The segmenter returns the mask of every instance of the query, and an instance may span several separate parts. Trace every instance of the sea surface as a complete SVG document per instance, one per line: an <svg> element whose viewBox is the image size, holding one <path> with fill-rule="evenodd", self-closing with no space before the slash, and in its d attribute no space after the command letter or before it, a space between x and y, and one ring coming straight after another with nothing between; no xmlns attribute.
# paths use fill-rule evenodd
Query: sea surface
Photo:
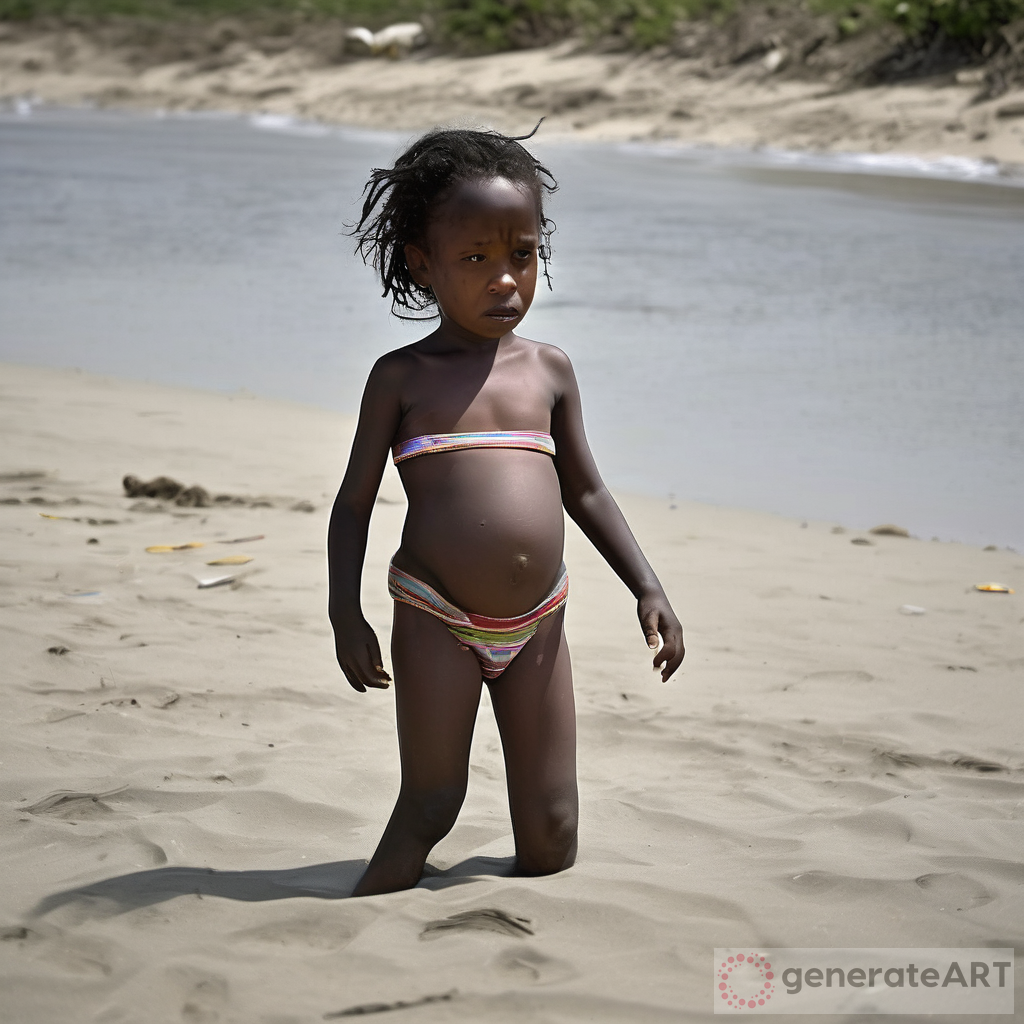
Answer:
<svg viewBox="0 0 1024 1024"><path fill-rule="evenodd" d="M618 488L829 521L860 529L891 521L919 536L1024 547L1024 191L976 164L924 164L540 141L536 150L562 183L549 208L555 221L553 291L540 290L522 333L564 347L577 367L590 441L607 480ZM367 371L377 355L426 331L391 318L371 272L354 257L347 232L370 168L392 161L407 137L264 118L140 115L24 108L0 116L0 359L229 391L240 389L355 412Z"/></svg>

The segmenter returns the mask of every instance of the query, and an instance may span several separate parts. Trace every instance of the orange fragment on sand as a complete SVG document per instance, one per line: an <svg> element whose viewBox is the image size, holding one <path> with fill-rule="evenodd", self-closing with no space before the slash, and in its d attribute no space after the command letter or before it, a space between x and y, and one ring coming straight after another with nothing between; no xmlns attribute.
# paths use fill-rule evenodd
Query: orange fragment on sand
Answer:
<svg viewBox="0 0 1024 1024"><path fill-rule="evenodd" d="M149 553L166 553L183 550L204 547L204 542L189 542L184 544L174 545L156 545L148 546L145 550Z"/></svg>
<svg viewBox="0 0 1024 1024"><path fill-rule="evenodd" d="M992 593L1000 593L1013 594L1016 592L1013 589L998 583L984 583L975 585L974 589L978 591Z"/></svg>
<svg viewBox="0 0 1024 1024"><path fill-rule="evenodd" d="M230 555L217 558L204 563L211 566L226 565L241 565L253 561L253 556L242 554Z"/></svg>

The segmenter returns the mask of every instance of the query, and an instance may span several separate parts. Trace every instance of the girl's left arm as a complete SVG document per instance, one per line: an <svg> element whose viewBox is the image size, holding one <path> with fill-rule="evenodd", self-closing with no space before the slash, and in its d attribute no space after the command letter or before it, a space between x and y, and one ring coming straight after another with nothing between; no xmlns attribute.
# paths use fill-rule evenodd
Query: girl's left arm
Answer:
<svg viewBox="0 0 1024 1024"><path fill-rule="evenodd" d="M618 506L600 476L585 435L578 385L568 357L558 349L547 348L545 356L556 377L556 394L552 414L551 431L556 447L555 465L559 476L565 509L637 600L637 613L649 648L654 649L659 645L659 634L663 642L653 659L654 668L661 667L664 682L679 668L685 654L682 629L658 578L643 554Z"/></svg>

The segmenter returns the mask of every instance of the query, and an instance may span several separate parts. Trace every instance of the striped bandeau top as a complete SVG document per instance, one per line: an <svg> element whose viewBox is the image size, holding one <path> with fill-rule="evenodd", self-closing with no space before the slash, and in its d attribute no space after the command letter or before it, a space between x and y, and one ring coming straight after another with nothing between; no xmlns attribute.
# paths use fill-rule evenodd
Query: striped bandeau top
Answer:
<svg viewBox="0 0 1024 1024"><path fill-rule="evenodd" d="M474 448L491 448L514 449L537 451L552 456L556 455L554 441L549 433L529 431L493 431L426 435L412 438L394 445L392 452L395 464L420 455Z"/></svg>

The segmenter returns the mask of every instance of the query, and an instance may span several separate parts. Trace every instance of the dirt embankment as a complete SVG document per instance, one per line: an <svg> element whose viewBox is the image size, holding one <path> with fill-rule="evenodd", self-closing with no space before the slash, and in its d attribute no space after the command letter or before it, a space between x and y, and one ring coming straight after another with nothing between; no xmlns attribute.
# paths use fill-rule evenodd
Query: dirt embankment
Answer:
<svg viewBox="0 0 1024 1024"><path fill-rule="evenodd" d="M414 130L441 122L484 122L508 129L523 129L545 114L549 130L607 140L658 139L726 145L971 157L1024 166L1024 25L1010 26L986 56L937 37L924 44L908 44L892 26L844 34L833 20L792 10L756 8L723 24L683 24L672 44L637 54L612 41L586 47L577 41L481 57L459 57L428 47L399 60L360 58L346 52L343 26L337 22L272 20L156 23L123 20L100 24L0 24L0 98L23 108L32 102L194 110L216 109L289 115L332 122Z"/></svg>

